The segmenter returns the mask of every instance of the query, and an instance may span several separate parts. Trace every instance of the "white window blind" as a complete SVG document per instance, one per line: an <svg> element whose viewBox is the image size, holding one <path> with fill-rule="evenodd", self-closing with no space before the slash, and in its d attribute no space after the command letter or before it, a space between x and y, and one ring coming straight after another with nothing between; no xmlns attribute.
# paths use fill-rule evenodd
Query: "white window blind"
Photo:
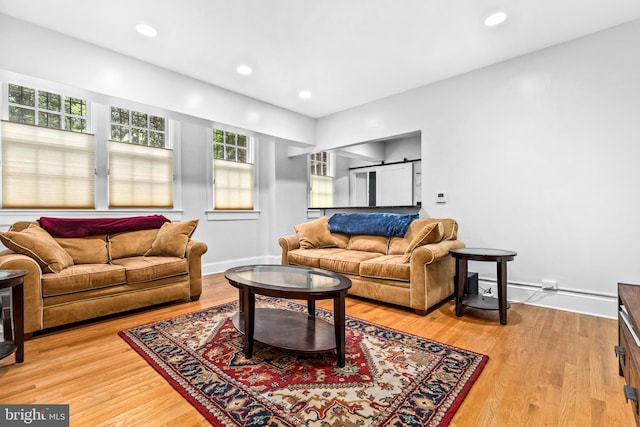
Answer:
<svg viewBox="0 0 640 427"><path fill-rule="evenodd" d="M323 207L333 207L334 203L334 182L335 170L334 153L324 152L312 153L309 156L310 180L310 207L314 208Z"/></svg>
<svg viewBox="0 0 640 427"><path fill-rule="evenodd" d="M253 210L254 164L214 159L213 163L214 173L214 208L217 210Z"/></svg>
<svg viewBox="0 0 640 427"><path fill-rule="evenodd" d="M173 207L173 150L113 141L109 141L109 201L110 207Z"/></svg>
<svg viewBox="0 0 640 427"><path fill-rule="evenodd" d="M324 176L311 174L311 207L333 207L334 193L334 178L330 176Z"/></svg>
<svg viewBox="0 0 640 427"><path fill-rule="evenodd" d="M93 135L2 121L2 208L74 208L82 209L95 207L95 144Z"/></svg>

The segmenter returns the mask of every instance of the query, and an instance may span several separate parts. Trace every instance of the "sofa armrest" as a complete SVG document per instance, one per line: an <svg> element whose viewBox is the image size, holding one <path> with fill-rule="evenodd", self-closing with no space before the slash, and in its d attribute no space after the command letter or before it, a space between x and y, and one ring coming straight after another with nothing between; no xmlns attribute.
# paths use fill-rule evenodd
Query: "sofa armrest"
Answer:
<svg viewBox="0 0 640 427"><path fill-rule="evenodd" d="M43 329L43 309L42 288L41 284L42 276L42 272L40 267L35 260L25 255L19 254L7 250L0 253L0 270L24 270L28 272L24 279L24 330L25 334L30 334L36 331Z"/></svg>
<svg viewBox="0 0 640 427"><path fill-rule="evenodd" d="M194 240L190 240L187 245L186 256L188 265L190 289L190 297L193 301L198 300L202 292L202 269L201 258L203 254L207 252L208 248L206 244L202 242Z"/></svg>
<svg viewBox="0 0 640 427"><path fill-rule="evenodd" d="M288 236L284 236L279 239L279 245L281 246L282 250L281 265L288 265L288 252L291 250L300 248L299 241L297 235L290 235Z"/></svg>
<svg viewBox="0 0 640 427"><path fill-rule="evenodd" d="M449 253L450 249L466 247L464 243L458 240L446 240L438 243L421 246L414 250L410 260L410 282L411 305L418 313L425 314L427 310L439 302L453 295L455 270L455 260Z"/></svg>
<svg viewBox="0 0 640 427"><path fill-rule="evenodd" d="M450 250L465 247L464 243L458 240L444 240L437 243L427 244L416 248L413 252L410 259L413 268L414 259L417 264L429 264L434 263L448 256Z"/></svg>

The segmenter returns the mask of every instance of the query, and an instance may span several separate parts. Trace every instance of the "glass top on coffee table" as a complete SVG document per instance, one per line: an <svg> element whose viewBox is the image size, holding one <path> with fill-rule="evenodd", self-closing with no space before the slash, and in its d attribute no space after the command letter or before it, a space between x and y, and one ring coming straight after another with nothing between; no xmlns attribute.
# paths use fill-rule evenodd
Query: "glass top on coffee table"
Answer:
<svg viewBox="0 0 640 427"><path fill-rule="evenodd" d="M274 265L254 265L232 268L225 273L226 277L230 280L248 285L253 289L290 290L306 291L310 292L319 291L323 292L330 291L337 291L350 288L351 283L342 276L329 271L305 267L288 266L272 264Z"/></svg>

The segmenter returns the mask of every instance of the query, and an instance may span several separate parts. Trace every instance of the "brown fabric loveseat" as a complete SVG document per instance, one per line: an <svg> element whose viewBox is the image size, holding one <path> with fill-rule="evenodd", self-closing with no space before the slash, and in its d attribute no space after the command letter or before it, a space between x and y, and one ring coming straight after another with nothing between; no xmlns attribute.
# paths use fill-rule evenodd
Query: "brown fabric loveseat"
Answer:
<svg viewBox="0 0 640 427"><path fill-rule="evenodd" d="M425 315L428 309L453 295L454 287L455 262L449 253L449 249L465 247L464 243L457 239L458 223L452 219L418 218L410 222L403 236L392 236L365 234L351 234L330 231L327 216L295 226L296 235L281 237L279 243L282 249L282 264L299 265L329 270L343 274L353 282L349 294L415 309L417 314Z"/></svg>
<svg viewBox="0 0 640 427"><path fill-rule="evenodd" d="M199 221L194 220L174 223L166 222L153 228L77 237L63 237L52 235L40 226L40 222L17 222L6 232L0 234L0 240L8 249L0 253L0 270L24 270L28 272L24 282L24 320L27 337L36 331L161 303L188 298L197 301L202 291L201 268L201 257L208 249L204 243L189 239Z"/></svg>

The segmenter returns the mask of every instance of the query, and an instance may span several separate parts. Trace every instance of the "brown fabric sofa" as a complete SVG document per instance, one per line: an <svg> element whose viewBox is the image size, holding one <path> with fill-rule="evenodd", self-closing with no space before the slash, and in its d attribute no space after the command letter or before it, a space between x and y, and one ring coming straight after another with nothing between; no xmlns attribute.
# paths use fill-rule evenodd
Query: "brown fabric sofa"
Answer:
<svg viewBox="0 0 640 427"><path fill-rule="evenodd" d="M324 269L340 273L352 280L350 294L414 309L418 314L425 315L428 309L453 295L454 289L455 262L449 253L449 249L465 247L464 243L457 239L458 224L452 219L419 218L412 221L408 227L404 236L360 235L329 232L326 216L294 227L296 234L279 238L279 243L282 249L282 264L299 265Z"/></svg>
<svg viewBox="0 0 640 427"><path fill-rule="evenodd" d="M201 258L208 248L204 243L189 239L197 224L197 220L175 223L168 222L157 228L80 237L64 237L52 236L35 222L17 222L6 232L0 234L0 240L8 249L0 252L0 270L24 270L28 272L24 282L24 309L25 333L29 336L36 331L161 303L188 298L197 301L202 291Z"/></svg>

